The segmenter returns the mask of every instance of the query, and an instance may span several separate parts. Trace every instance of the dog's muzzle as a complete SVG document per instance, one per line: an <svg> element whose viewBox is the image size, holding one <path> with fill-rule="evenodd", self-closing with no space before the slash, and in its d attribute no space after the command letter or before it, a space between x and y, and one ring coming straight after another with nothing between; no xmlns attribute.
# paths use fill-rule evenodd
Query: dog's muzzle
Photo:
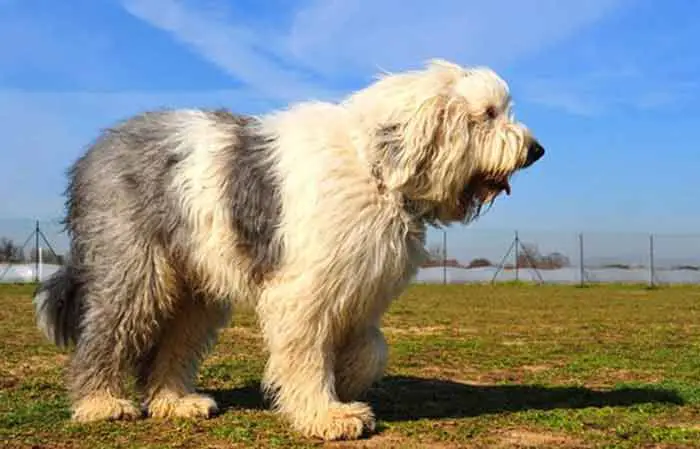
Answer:
<svg viewBox="0 0 700 449"><path fill-rule="evenodd" d="M528 147L526 160L522 168L526 168L530 166L542 158L545 153L544 149L541 145L536 139L532 139L529 144Z"/></svg>

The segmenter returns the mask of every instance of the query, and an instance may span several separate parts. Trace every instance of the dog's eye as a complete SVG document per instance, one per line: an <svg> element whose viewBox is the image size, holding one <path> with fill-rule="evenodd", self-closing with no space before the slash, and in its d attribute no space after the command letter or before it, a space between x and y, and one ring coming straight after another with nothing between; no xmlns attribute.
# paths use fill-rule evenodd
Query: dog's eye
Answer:
<svg viewBox="0 0 700 449"><path fill-rule="evenodd" d="M497 117L498 113L497 109L493 106L488 106L485 111L485 115L489 120L493 120Z"/></svg>

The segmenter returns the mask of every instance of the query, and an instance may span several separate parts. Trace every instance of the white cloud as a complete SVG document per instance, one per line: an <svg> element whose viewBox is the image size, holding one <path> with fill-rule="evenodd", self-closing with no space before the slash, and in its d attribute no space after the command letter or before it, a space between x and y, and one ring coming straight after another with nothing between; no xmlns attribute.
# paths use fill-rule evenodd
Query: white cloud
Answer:
<svg viewBox="0 0 700 449"><path fill-rule="evenodd" d="M275 5L275 14L288 15L287 27L246 26L242 18L214 1L219 7L204 7L177 0L122 0L123 5L132 15L162 30L259 92L288 101L308 97L337 97L339 92L322 87L350 80L367 79L380 69L394 70L414 67L433 57L444 57L465 64L507 64L542 50L568 37L612 11L620 0L589 0L585 2L561 2L557 0L534 0L527 3L507 0L480 1L436 0L428 2L407 2L396 0L313 0L295 11Z"/></svg>
<svg viewBox="0 0 700 449"><path fill-rule="evenodd" d="M536 86L529 86L523 93L523 97L526 97L526 101L550 108L561 110L570 114L589 117L597 115L600 111L600 104L575 92L563 90L557 90L551 86L547 88L542 88Z"/></svg>
<svg viewBox="0 0 700 449"><path fill-rule="evenodd" d="M618 71L596 71L588 73L577 73L569 77L531 78L518 83L521 94L526 101L575 115L587 117L611 115L631 110L638 111L660 111L671 108L693 107L698 97L698 83L679 80L658 80L645 76L643 71L626 69Z"/></svg>
<svg viewBox="0 0 700 449"><path fill-rule="evenodd" d="M314 0L311 5L298 13L290 34L290 49L295 56L309 66L327 73L338 74L348 70L373 71L378 65L389 70L411 66L437 56L455 60L464 64L506 65L540 51L569 37L612 11L620 2L616 0L588 0L584 2L564 2L557 0L534 0L526 2L507 0L478 1L454 0L434 0L423 2L406 2L402 0L357 0L352 2L340 0Z"/></svg>
<svg viewBox="0 0 700 449"><path fill-rule="evenodd" d="M309 97L324 98L335 96L334 92L328 91L304 78L301 73L282 67L265 56L263 49L269 46L274 37L221 18L225 11L216 11L196 8L175 0L125 0L121 3L130 14L150 24L171 34L174 38L249 86L259 94L285 101L291 101Z"/></svg>
<svg viewBox="0 0 700 449"><path fill-rule="evenodd" d="M379 70L400 70L421 65L427 58L442 57L466 64L486 64L500 69L542 54L629 4L624 0L591 0L584 2L562 2L558 0L532 0L524 3L507 0L480 1L436 0L428 2L405 2L401 0L309 0L300 4L274 3L274 12L251 21L226 4L215 0L198 5L193 0L122 0L124 6L132 15L162 30L244 83L254 92L272 99L288 102L310 98L338 98L343 91L332 87L363 84ZM629 108L640 110L664 108L684 101L692 90L682 81L648 77L649 70L643 70L644 59L625 53L630 48L619 43L610 47L600 47L597 53L579 61L580 67L549 73L543 77L529 77L527 73L538 69L521 71L522 78L511 82L518 87L521 102L530 102L580 116L594 116Z"/></svg>

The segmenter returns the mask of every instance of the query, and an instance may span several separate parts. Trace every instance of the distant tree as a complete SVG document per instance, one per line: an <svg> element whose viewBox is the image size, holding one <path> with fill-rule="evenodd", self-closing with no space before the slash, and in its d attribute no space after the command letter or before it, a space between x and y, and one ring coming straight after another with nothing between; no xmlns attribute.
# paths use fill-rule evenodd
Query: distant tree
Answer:
<svg viewBox="0 0 700 449"><path fill-rule="evenodd" d="M13 255L14 249L14 243L12 240L2 237L0 240L0 261L5 262L10 262Z"/></svg>
<svg viewBox="0 0 700 449"><path fill-rule="evenodd" d="M537 262L541 257L538 249L536 245L528 243L522 243L522 247L518 254L516 262L517 266L523 268L528 268L537 267Z"/></svg>
<svg viewBox="0 0 700 449"><path fill-rule="evenodd" d="M523 243L522 248L518 255L517 262L517 266L523 268L554 269L563 268L571 265L568 257L559 252L554 252L545 256L540 253L536 245L532 244Z"/></svg>
<svg viewBox="0 0 700 449"><path fill-rule="evenodd" d="M568 257L563 254L558 252L555 252L543 257L540 262L545 265L549 268L553 269L562 268L570 266L570 261Z"/></svg>
<svg viewBox="0 0 700 449"><path fill-rule="evenodd" d="M0 262L11 263L15 263L24 261L24 253L22 248L14 243L12 240L4 237L0 238Z"/></svg>
<svg viewBox="0 0 700 449"><path fill-rule="evenodd" d="M431 261L443 261L444 257L444 254L442 245L435 243L437 244L432 244L427 247L428 254Z"/></svg>

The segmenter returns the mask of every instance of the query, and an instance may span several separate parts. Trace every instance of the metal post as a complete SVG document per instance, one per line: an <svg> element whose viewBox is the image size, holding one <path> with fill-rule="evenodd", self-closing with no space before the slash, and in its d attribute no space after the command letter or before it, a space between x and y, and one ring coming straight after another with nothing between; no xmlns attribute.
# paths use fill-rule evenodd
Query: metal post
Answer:
<svg viewBox="0 0 700 449"><path fill-rule="evenodd" d="M40 281L42 279L43 259L43 249L39 247L38 256L39 263L38 266L39 270L38 272L37 279Z"/></svg>
<svg viewBox="0 0 700 449"><path fill-rule="evenodd" d="M503 257L498 265L498 268L494 274L491 281L492 285L495 281L500 272L504 269L504 265L514 247L516 243L517 242L513 241Z"/></svg>
<svg viewBox="0 0 700 449"><path fill-rule="evenodd" d="M514 241L515 249L515 278L516 282L519 281L519 248L520 244L519 240L518 231L515 231L515 243Z"/></svg>
<svg viewBox="0 0 700 449"><path fill-rule="evenodd" d="M649 238L650 260L650 286L653 287L655 286L655 278L654 255L654 241L653 234L650 234Z"/></svg>
<svg viewBox="0 0 700 449"><path fill-rule="evenodd" d="M39 245L40 233L39 222L37 219L34 232L35 236L35 282L39 283L39 263L40 265L39 256Z"/></svg>
<svg viewBox="0 0 700 449"><path fill-rule="evenodd" d="M446 232L447 231L443 230L443 285L447 285L447 269L446 265L447 259L447 237Z"/></svg>
<svg viewBox="0 0 700 449"><path fill-rule="evenodd" d="M584 286L585 281L584 264L584 251L583 234L579 232L579 251L580 259L579 257L580 271L580 286Z"/></svg>

